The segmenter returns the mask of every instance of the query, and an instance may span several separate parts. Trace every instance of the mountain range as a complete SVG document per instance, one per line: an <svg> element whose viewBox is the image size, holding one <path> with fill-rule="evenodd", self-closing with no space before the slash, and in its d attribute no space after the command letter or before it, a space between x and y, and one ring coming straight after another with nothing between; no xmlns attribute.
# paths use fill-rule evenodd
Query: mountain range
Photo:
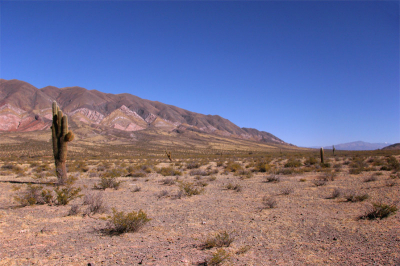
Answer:
<svg viewBox="0 0 400 266"><path fill-rule="evenodd" d="M356 141L354 142L345 143L339 144L335 144L334 146L336 150L374 150L381 149L391 144L387 143L370 143L362 141ZM332 149L332 146L325 146L324 149ZM314 147L311 148L321 148L316 146Z"/></svg>
<svg viewBox="0 0 400 266"><path fill-rule="evenodd" d="M13 132L24 132L48 129L51 125L52 113L51 107L53 100L57 102L63 112L69 116L70 127L88 126L127 132L132 132L150 129L155 129L169 132L182 133L190 131L267 143L286 145L287 143L270 133L251 128L241 128L230 121L217 115L205 115L193 112L174 106L155 101L146 100L127 93L119 94L104 93L96 90L90 90L80 87L70 87L60 88L49 86L39 89L26 82L14 79L10 80L0 79L0 131Z"/></svg>

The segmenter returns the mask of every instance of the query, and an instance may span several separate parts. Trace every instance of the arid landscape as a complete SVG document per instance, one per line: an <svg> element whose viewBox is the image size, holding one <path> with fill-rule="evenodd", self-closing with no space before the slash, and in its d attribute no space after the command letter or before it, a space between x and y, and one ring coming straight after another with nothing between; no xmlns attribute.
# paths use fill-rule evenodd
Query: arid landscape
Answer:
<svg viewBox="0 0 400 266"><path fill-rule="evenodd" d="M342 151L299 148L283 141L269 133L247 128L240 128L229 121L218 116L206 116L163 104L140 99L132 95L110 95L77 87L60 89L53 87L38 89L27 83L15 80L1 80L0 135L0 265L400 265L400 215L398 211L400 194L400 152L393 145L388 149L369 151ZM55 165L55 159L61 162L62 155L66 159L67 179L62 179L62 169ZM59 113L57 101L65 114Z"/></svg>
<svg viewBox="0 0 400 266"><path fill-rule="evenodd" d="M396 265L400 264L400 215L398 211L400 194L399 150L354 152L336 151L325 151L325 162L321 165L319 150L269 147L254 142L246 146L238 139L223 139L225 149L210 150L199 139L197 148L172 150L170 162L164 151L172 146L162 146L162 141L155 145L144 142L140 145L105 144L89 145L83 140L71 141L67 164L70 183L63 187L57 187L49 132L36 131L24 133L2 133L0 175L0 230L1 234L0 265ZM131 232L123 227L130 219L135 222ZM142 209L142 216L137 214Z"/></svg>

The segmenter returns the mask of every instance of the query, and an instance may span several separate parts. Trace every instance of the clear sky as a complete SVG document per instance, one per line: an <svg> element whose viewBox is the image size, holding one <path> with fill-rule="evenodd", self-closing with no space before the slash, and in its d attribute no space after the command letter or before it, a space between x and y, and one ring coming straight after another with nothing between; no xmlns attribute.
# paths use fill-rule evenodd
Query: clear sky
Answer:
<svg viewBox="0 0 400 266"><path fill-rule="evenodd" d="M399 48L399 1L167 1L1 1L0 78L24 80L39 88L49 85L60 87L77 86L109 93L130 93L146 99L158 101L203 114L217 114L242 127L249 127L269 132L287 142L300 146L322 146L361 140L369 142L400 143Z"/></svg>

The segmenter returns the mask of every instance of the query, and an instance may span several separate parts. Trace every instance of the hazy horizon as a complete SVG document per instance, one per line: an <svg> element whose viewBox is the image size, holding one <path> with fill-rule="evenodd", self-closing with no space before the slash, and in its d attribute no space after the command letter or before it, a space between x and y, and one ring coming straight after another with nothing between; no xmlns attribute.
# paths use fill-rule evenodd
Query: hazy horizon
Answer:
<svg viewBox="0 0 400 266"><path fill-rule="evenodd" d="M2 1L0 5L1 19L0 78L23 80L39 88L50 85L58 87L78 86L108 93L130 93L141 98L158 101L202 114L220 115L239 126L266 131L289 143L302 147L321 146L358 141L373 143L398 143L400 134L399 57L399 3L394 1L377 2L373 1L344 2L340 1L308 2L297 1L285 2L270 1L236 2L219 1L211 2L147 2L125 1L112 2L44 1Z"/></svg>

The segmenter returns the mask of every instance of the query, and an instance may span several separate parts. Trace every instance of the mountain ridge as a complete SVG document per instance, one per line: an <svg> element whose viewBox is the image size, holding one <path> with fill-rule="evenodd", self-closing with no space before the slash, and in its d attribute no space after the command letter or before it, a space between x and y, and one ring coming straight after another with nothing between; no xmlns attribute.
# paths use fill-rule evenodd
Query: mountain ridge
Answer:
<svg viewBox="0 0 400 266"><path fill-rule="evenodd" d="M344 143L338 144L334 144L334 146L336 150L374 150L381 149L391 144L387 143L372 143L361 141L355 141L353 142ZM334 147L330 146L325 146L322 148L327 149L331 149ZM321 147L313 146L315 147L310 147L313 148L319 148Z"/></svg>
<svg viewBox="0 0 400 266"><path fill-rule="evenodd" d="M282 144L288 144L270 133L250 128L241 128L230 121L218 115L206 115L193 112L174 106L155 101L147 100L128 93L117 94L105 93L95 90L89 90L78 86L59 88L52 86L46 86L39 89L24 81L14 79L10 80L0 79L0 131L29 131L46 129L50 127L52 118L51 109L51 103L56 100L64 113L68 114L72 125L104 125L111 128L126 131L138 131L153 127L169 131L182 132L186 130L192 130L212 134L269 143Z"/></svg>

